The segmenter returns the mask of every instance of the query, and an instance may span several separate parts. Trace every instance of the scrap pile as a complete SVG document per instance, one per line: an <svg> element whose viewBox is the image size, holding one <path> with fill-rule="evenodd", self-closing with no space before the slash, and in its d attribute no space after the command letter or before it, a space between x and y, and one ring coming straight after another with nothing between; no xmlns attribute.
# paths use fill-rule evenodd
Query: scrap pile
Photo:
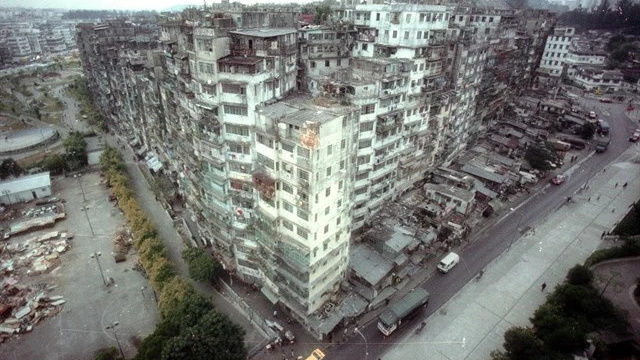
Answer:
<svg viewBox="0 0 640 360"><path fill-rule="evenodd" d="M126 230L122 229L115 232L113 237L114 249L113 254L114 252L114 258L116 263L122 262L126 260L126 256L129 250L132 245L132 241L129 234Z"/></svg>
<svg viewBox="0 0 640 360"><path fill-rule="evenodd" d="M49 296L45 294L50 289L44 285L32 286L25 286L18 284L18 280L14 277L5 277L0 283L1 290L0 295L0 343L11 336L31 331L33 327L46 317L52 317L59 313L65 301L62 296Z"/></svg>
<svg viewBox="0 0 640 360"><path fill-rule="evenodd" d="M59 264L59 256L68 250L70 246L69 240L73 237L71 233L62 231L54 231L27 240L23 242L9 244L0 249L0 272L7 274L13 274L17 273L31 275L35 275L43 273L55 267Z"/></svg>

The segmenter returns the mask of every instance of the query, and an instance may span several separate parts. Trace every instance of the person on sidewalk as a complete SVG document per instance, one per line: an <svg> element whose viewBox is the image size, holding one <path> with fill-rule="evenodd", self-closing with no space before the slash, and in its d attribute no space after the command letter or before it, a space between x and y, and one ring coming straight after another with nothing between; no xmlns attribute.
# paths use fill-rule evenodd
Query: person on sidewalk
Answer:
<svg viewBox="0 0 640 360"><path fill-rule="evenodd" d="M545 292L544 291L546 288L547 284L545 283L544 282L541 286L541 292Z"/></svg>

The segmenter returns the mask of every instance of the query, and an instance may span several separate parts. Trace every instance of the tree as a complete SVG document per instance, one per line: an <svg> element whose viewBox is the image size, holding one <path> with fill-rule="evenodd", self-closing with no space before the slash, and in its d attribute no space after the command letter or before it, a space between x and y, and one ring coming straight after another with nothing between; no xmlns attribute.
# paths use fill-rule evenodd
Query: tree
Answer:
<svg viewBox="0 0 640 360"><path fill-rule="evenodd" d="M581 126L580 134L581 138L585 140L589 140L592 139L596 131L596 128L594 124L588 122Z"/></svg>
<svg viewBox="0 0 640 360"><path fill-rule="evenodd" d="M319 5L321 6L316 6L314 10L314 24L325 24L329 18L332 13L332 11L329 5Z"/></svg>
<svg viewBox="0 0 640 360"><path fill-rule="evenodd" d="M118 350L114 347L109 347L105 348L102 348L95 352L94 356L94 360L116 360L120 358L118 352Z"/></svg>
<svg viewBox="0 0 640 360"><path fill-rule="evenodd" d="M189 273L192 278L197 281L211 281L215 276L218 266L217 262L201 248L192 247L184 250L182 253L182 257L187 263L189 267Z"/></svg>
<svg viewBox="0 0 640 360"><path fill-rule="evenodd" d="M70 170L74 171L79 169L87 164L86 142L82 133L76 131L72 131L69 135L63 142L63 146L65 150L65 156L67 160L67 164Z"/></svg>
<svg viewBox="0 0 640 360"><path fill-rule="evenodd" d="M546 146L546 143L541 142L528 146L525 154L525 158L534 169L545 171L551 170L552 168L551 164L557 162L557 156L554 150Z"/></svg>
<svg viewBox="0 0 640 360"><path fill-rule="evenodd" d="M60 154L54 154L49 156L44 159L42 165L44 169L51 172L52 174L57 175L69 170L66 160L64 156Z"/></svg>
<svg viewBox="0 0 640 360"><path fill-rule="evenodd" d="M544 346L541 340L537 337L535 332L532 328L520 327L513 327L506 331L504 336L505 340L504 347L506 352L500 352L492 353L492 360L508 360L531 359L539 359L543 357L544 353Z"/></svg>
<svg viewBox="0 0 640 360"><path fill-rule="evenodd" d="M4 159L0 165L0 179L5 179L11 176L16 177L20 176L23 171L17 162L12 158Z"/></svg>
<svg viewBox="0 0 640 360"><path fill-rule="evenodd" d="M223 360L239 360L247 358L247 352L243 342L244 332L240 327L234 324L224 315L216 311L209 311L203 316L199 318L196 324L181 331L179 336L173 337L164 345L161 360L185 359L202 360L214 359Z"/></svg>
<svg viewBox="0 0 640 360"><path fill-rule="evenodd" d="M576 285L586 285L590 284L593 278L593 274L591 270L587 267L583 265L578 264L569 270L566 279L569 284Z"/></svg>

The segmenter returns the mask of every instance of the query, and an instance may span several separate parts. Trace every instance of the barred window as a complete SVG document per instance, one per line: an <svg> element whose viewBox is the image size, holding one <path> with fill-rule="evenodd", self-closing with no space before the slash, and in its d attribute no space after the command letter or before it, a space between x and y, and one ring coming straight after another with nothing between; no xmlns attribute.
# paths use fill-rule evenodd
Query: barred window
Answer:
<svg viewBox="0 0 640 360"><path fill-rule="evenodd" d="M371 103L373 104L367 104L362 106L361 109L361 114L370 114L375 112L375 103Z"/></svg>
<svg viewBox="0 0 640 360"><path fill-rule="evenodd" d="M242 116L248 116L247 106L224 105L224 108L225 114L235 115Z"/></svg>
<svg viewBox="0 0 640 360"><path fill-rule="evenodd" d="M289 212L293 213L293 206L292 204L288 202L283 200L282 203L283 208Z"/></svg>
<svg viewBox="0 0 640 360"><path fill-rule="evenodd" d="M267 167L271 169L275 169L274 160L260 153L258 153L257 156L257 161L258 163Z"/></svg>
<svg viewBox="0 0 640 360"><path fill-rule="evenodd" d="M363 149L371 147L372 143L372 141L371 139L367 139L365 140L361 140L359 143L359 149Z"/></svg>
<svg viewBox="0 0 640 360"><path fill-rule="evenodd" d="M227 133L230 134L240 135L245 136L249 136L249 128L244 126L240 126L228 124L226 124L225 127Z"/></svg>
<svg viewBox="0 0 640 360"><path fill-rule="evenodd" d="M250 154L250 146L239 144L233 143L229 143L229 152L236 153L244 154L246 155Z"/></svg>
<svg viewBox="0 0 640 360"><path fill-rule="evenodd" d="M297 155L304 158L310 158L310 150L306 148L302 147L299 146L297 149Z"/></svg>
<svg viewBox="0 0 640 360"><path fill-rule="evenodd" d="M360 132L373 131L374 123L375 122L366 122L360 124Z"/></svg>
<svg viewBox="0 0 640 360"><path fill-rule="evenodd" d="M222 92L225 93L238 94L245 95L246 93L246 87L241 85L235 84L222 83Z"/></svg>
<svg viewBox="0 0 640 360"><path fill-rule="evenodd" d="M298 208L297 212L297 216L302 219L306 221L308 221L309 217L308 213L305 211Z"/></svg>
<svg viewBox="0 0 640 360"><path fill-rule="evenodd" d="M298 176L299 178L304 180L309 181L309 173L307 171L300 169L298 169Z"/></svg>
<svg viewBox="0 0 640 360"><path fill-rule="evenodd" d="M201 84L201 89L203 93L210 95L215 95L216 93L216 89L215 85L203 84Z"/></svg>
<svg viewBox="0 0 640 360"><path fill-rule="evenodd" d="M273 140L268 138L265 136L261 134L257 134L257 136L256 137L258 142L269 147L269 148L273 148Z"/></svg>
<svg viewBox="0 0 640 360"><path fill-rule="evenodd" d="M293 187L287 183L285 182L281 182L282 190L290 194L293 194Z"/></svg>
<svg viewBox="0 0 640 360"><path fill-rule="evenodd" d="M297 230L297 234L301 237L305 239L308 239L308 232L304 229L300 227L298 227Z"/></svg>
<svg viewBox="0 0 640 360"><path fill-rule="evenodd" d="M214 74L215 71L213 63L204 62L200 61L199 63L198 61L199 69L200 73Z"/></svg>
<svg viewBox="0 0 640 360"><path fill-rule="evenodd" d="M290 222L286 220L283 220L282 223L284 227L290 231L294 232L293 224Z"/></svg>

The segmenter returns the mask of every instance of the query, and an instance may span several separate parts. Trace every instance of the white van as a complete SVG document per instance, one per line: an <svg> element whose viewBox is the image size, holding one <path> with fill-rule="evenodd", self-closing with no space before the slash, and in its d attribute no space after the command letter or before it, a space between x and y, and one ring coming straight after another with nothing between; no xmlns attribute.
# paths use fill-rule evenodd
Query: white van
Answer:
<svg viewBox="0 0 640 360"><path fill-rule="evenodd" d="M459 255L453 252L451 252L445 256L440 262L437 266L437 268L440 272L445 273L449 272L455 265L457 265L460 259Z"/></svg>

